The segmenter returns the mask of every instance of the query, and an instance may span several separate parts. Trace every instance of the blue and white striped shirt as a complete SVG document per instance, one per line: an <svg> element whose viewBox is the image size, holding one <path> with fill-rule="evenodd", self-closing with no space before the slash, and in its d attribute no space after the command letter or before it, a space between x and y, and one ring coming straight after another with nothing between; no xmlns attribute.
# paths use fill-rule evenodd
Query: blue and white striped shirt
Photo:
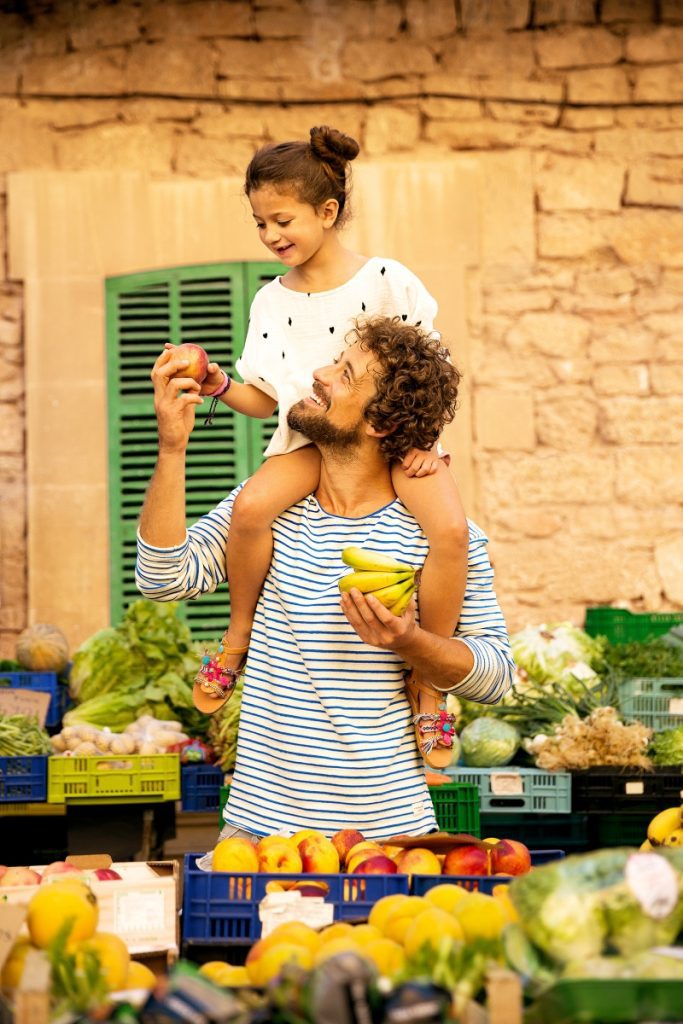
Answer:
<svg viewBox="0 0 683 1024"><path fill-rule="evenodd" d="M345 545L364 546L417 566L425 562L428 542L410 512L397 500L358 520L326 513L312 494L284 512L273 524L274 554L256 612L244 680L236 765L225 815L226 822L265 836L282 828L314 828L330 836L342 828L358 829L369 839L382 839L398 834L422 835L436 827L403 683L405 664L392 652L363 644L341 611L338 579L348 571L340 556ZM492 588L493 574L486 550L487 537L470 522L469 565L466 592L456 636L471 648L475 667L454 690L463 697L495 704L511 685L513 665L505 623ZM156 549L138 537L137 586L146 597L159 600L191 599L225 581L224 555L232 505L239 488L190 528L183 544L173 548Z"/></svg>

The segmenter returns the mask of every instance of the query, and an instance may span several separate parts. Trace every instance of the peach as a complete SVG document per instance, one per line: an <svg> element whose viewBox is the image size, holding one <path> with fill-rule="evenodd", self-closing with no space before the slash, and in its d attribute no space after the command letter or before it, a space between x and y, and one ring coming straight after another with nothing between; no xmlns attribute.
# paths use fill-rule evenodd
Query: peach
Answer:
<svg viewBox="0 0 683 1024"><path fill-rule="evenodd" d="M345 864L348 853L354 846L365 841L364 836L358 830L350 829L342 829L333 836L331 841L337 851L341 865Z"/></svg>
<svg viewBox="0 0 683 1024"><path fill-rule="evenodd" d="M41 881L41 875L33 870L27 867L9 866L0 880L0 886L5 887L31 885L38 885Z"/></svg>
<svg viewBox="0 0 683 1024"><path fill-rule="evenodd" d="M64 874L74 874L72 873L82 874L81 870L69 863L64 861L56 861L46 866L42 874L42 882L52 877Z"/></svg>
<svg viewBox="0 0 683 1024"><path fill-rule="evenodd" d="M322 834L318 830L307 828L298 831L288 839L297 846L305 839L316 836L321 836Z"/></svg>
<svg viewBox="0 0 683 1024"><path fill-rule="evenodd" d="M404 850L394 858L399 873L429 875L441 875L441 865L437 857L430 849L416 847Z"/></svg>
<svg viewBox="0 0 683 1024"><path fill-rule="evenodd" d="M213 852L212 869L216 871L243 872L255 872L259 870L259 859L255 847L249 840L239 837L230 837L219 841Z"/></svg>
<svg viewBox="0 0 683 1024"><path fill-rule="evenodd" d="M362 860L352 869L352 873L357 874L390 874L397 873L397 866L395 861L381 853L374 856L370 856Z"/></svg>
<svg viewBox="0 0 683 1024"><path fill-rule="evenodd" d="M339 872L340 866L339 856L332 842L323 835L318 835L304 839L299 843L298 848L301 858L303 870L308 873L332 874Z"/></svg>
<svg viewBox="0 0 683 1024"><path fill-rule="evenodd" d="M353 873L359 864L371 857L380 856L386 856L383 852L381 848L373 848L369 847L365 849L362 849L357 853L347 859L345 870L349 873Z"/></svg>
<svg viewBox="0 0 683 1024"><path fill-rule="evenodd" d="M261 842L257 846L258 870L269 873L298 873L302 871L302 859L297 848L290 840L282 838L280 843L269 843L265 848L261 848Z"/></svg>
<svg viewBox="0 0 683 1024"><path fill-rule="evenodd" d="M492 848L491 855L492 872L498 874L519 875L527 873L531 867L531 859L529 850L523 843L509 839L503 839Z"/></svg>
<svg viewBox="0 0 683 1024"><path fill-rule="evenodd" d="M404 847L388 844L383 844L381 848L383 853L393 859L395 859L404 852Z"/></svg>
<svg viewBox="0 0 683 1024"><path fill-rule="evenodd" d="M484 848L472 844L452 848L446 855L443 866L443 875L451 875L481 876L490 874L490 852Z"/></svg>
<svg viewBox="0 0 683 1024"><path fill-rule="evenodd" d="M180 370L176 375L180 377L190 377L200 384L204 381L208 372L209 358L205 350L200 346L193 343L184 343L177 346L173 351L173 355L177 357L188 361L188 366Z"/></svg>

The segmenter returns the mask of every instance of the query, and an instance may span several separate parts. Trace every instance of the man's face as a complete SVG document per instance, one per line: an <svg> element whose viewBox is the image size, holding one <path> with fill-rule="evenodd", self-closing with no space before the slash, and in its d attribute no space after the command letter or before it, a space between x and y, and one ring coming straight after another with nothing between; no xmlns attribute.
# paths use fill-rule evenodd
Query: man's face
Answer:
<svg viewBox="0 0 683 1024"><path fill-rule="evenodd" d="M319 447L339 451L357 448L366 432L366 422L362 413L367 403L376 393L375 381L371 371L372 355L364 352L357 343L344 351L335 363L314 372L314 380L311 395L295 404L290 410L287 419L289 426L303 434Z"/></svg>

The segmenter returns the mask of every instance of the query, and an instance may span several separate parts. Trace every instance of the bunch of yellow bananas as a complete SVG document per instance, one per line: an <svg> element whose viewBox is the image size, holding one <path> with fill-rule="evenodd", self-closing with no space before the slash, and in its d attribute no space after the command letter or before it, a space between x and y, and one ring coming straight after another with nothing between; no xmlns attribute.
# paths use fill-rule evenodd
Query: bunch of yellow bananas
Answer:
<svg viewBox="0 0 683 1024"><path fill-rule="evenodd" d="M358 547L345 547L342 552L342 561L355 571L339 579L339 588L341 592L347 592L355 588L366 594L372 594L395 615L400 616L405 610L416 588L418 577L418 571L383 554Z"/></svg>
<svg viewBox="0 0 683 1024"><path fill-rule="evenodd" d="M677 806L660 811L650 822L647 831L647 841L641 845L641 849L653 849L658 846L675 847L683 847L683 807Z"/></svg>

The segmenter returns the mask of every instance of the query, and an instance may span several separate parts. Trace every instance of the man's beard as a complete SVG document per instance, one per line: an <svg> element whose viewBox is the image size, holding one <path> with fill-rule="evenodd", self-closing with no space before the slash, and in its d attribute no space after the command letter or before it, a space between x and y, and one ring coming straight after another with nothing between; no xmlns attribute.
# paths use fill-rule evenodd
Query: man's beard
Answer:
<svg viewBox="0 0 683 1024"><path fill-rule="evenodd" d="M362 436L363 421L362 416L352 428L339 428L331 423L320 413L307 413L303 399L290 408L287 418L288 425L305 436L320 449L339 455L345 453L351 456L354 449L359 446Z"/></svg>

